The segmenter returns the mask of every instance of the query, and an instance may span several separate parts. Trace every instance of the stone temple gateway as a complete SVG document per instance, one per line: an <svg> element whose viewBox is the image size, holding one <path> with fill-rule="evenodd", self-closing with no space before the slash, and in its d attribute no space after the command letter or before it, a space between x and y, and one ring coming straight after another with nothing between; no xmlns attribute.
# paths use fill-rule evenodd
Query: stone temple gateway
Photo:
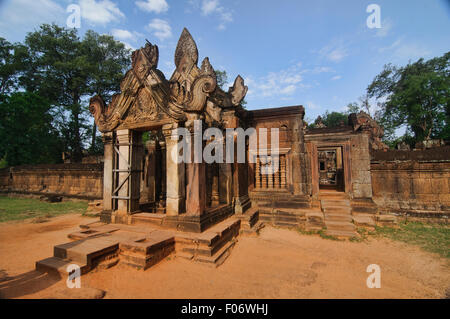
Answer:
<svg viewBox="0 0 450 319"><path fill-rule="evenodd" d="M197 47L188 30L184 28L175 51L175 70L168 80L158 68L158 47L149 43L132 53L132 68L124 75L119 92L107 106L99 95L90 100L90 110L104 139L103 204L100 221L82 227L82 231L68 235L76 242L55 246L55 256L38 262L37 269L59 269L68 263L76 261L86 271L97 265L112 262L118 259L136 267L145 269L174 251L180 257L217 264L225 259L238 233L255 234L266 223L281 226L300 227L307 230L325 230L330 236L356 236L355 225L372 226L379 220L385 222L392 221L392 216L380 216L372 197L370 151L386 148L380 141L383 131L366 113L350 114L348 123L332 129L323 127L308 130L303 120L305 112L303 106L295 106L247 111L240 105L248 90L241 76L236 78L232 87L226 92L218 86L215 72L207 57L199 65ZM214 127L224 132L232 128L279 129L279 169L272 174L262 174L263 168L271 159L271 140L266 149L250 150L247 146L245 163L209 163L204 162L178 163L169 155L177 151L178 137L172 137L174 128L186 128L195 139L194 121L201 121L203 129ZM143 132L149 135L148 141L142 142ZM206 139L204 146L212 141Z"/></svg>
<svg viewBox="0 0 450 319"><path fill-rule="evenodd" d="M182 230L200 232L215 223L235 213L243 214L254 204L274 210L286 208L312 207L318 198L320 185L342 190L352 198L371 199L369 144L370 134L363 134L362 126L374 124L368 117L362 125L358 116L351 118L353 126L344 126L340 131L323 129L306 131L303 124L304 110L302 106L246 111L240 104L248 89L239 75L226 93L218 86L214 69L206 57L198 68L198 49L188 30L184 28L175 52L176 69L168 81L158 68L158 47L149 43L143 48L134 52L132 58L132 69L127 72L121 84L121 93L115 95L107 107L99 95L91 99L90 108L99 129L103 134L105 146L104 185L102 221L116 223L132 223L132 218L139 218L141 212L154 213L156 217L163 215L163 224ZM173 128L185 127L194 135L193 120L202 120L203 128L217 127L225 132L225 128L279 128L279 145L280 169L273 175L261 175L261 160L258 154L247 153L247 157L256 156L256 163L175 163L169 156L179 141L172 138ZM152 139L143 146L141 134L150 130ZM325 166L322 156L326 151L334 156ZM330 184L323 176L331 173ZM270 153L270 141L267 150L258 150Z"/></svg>

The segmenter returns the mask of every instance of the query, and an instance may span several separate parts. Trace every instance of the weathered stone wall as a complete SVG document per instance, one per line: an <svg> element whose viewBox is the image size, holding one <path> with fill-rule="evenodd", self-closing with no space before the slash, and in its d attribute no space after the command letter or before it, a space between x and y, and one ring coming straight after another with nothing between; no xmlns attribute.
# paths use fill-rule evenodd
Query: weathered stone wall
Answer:
<svg viewBox="0 0 450 319"><path fill-rule="evenodd" d="M370 169L369 136L366 134L359 134L352 136L350 141L351 145L351 164L352 184L353 198L368 198L372 197L371 174Z"/></svg>
<svg viewBox="0 0 450 319"><path fill-rule="evenodd" d="M85 199L101 199L103 188L103 175L102 164L57 164L53 165L47 165L21 166L8 168L0 170L0 191L4 192L28 194L52 194Z"/></svg>
<svg viewBox="0 0 450 319"><path fill-rule="evenodd" d="M448 218L450 211L450 157L445 157L446 150L433 151L435 155L434 160L426 157L430 157L430 150L425 151L409 151L410 154L404 151L398 151L382 152L373 156L371 164L371 172L373 195L373 199L379 207L380 211L388 213L395 213L413 217L444 218ZM425 161L418 158L427 158Z"/></svg>

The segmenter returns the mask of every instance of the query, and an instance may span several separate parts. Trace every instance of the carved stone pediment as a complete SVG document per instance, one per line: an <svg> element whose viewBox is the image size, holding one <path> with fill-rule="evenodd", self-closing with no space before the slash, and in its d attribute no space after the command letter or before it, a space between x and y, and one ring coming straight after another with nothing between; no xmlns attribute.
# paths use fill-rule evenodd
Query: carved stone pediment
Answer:
<svg viewBox="0 0 450 319"><path fill-rule="evenodd" d="M388 149L388 146L382 142L382 138L384 134L383 128L368 114L362 111L358 113L353 113L349 115L349 122L353 127L353 131L363 131L369 133L369 138L370 148L374 150Z"/></svg>
<svg viewBox="0 0 450 319"><path fill-rule="evenodd" d="M244 84L242 77L238 76L229 91L225 92L218 87L215 71L206 57L198 68L198 49L189 31L185 28L182 33L175 52L175 62L176 68L169 81L162 72L157 69L159 54L158 47L149 42L142 48L132 53L132 68L127 72L120 85L121 92L114 95L110 104L106 106L101 96L94 96L90 101L90 110L94 117L97 126L102 133L117 129L122 125L128 128L140 127L150 121L160 122L185 122L189 113L203 114L211 125L221 123L221 109L239 106L248 89Z"/></svg>

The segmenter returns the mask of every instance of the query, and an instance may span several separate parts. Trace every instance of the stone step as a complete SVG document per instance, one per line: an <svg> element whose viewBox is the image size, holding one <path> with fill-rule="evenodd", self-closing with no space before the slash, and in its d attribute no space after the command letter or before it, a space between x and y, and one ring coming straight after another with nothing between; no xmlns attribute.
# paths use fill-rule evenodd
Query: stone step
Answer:
<svg viewBox="0 0 450 319"><path fill-rule="evenodd" d="M387 226L391 225L395 225L397 224L397 220L396 216L390 215L376 215L375 218L376 218L376 222L382 225L387 225Z"/></svg>
<svg viewBox="0 0 450 319"><path fill-rule="evenodd" d="M356 229L355 225L349 222L331 221L325 220L325 224L327 228L327 230L331 230L348 231L355 231Z"/></svg>
<svg viewBox="0 0 450 319"><path fill-rule="evenodd" d="M352 222L352 216L349 214L330 213L326 213L326 211L324 215L325 217L325 221L333 221L348 222Z"/></svg>
<svg viewBox="0 0 450 319"><path fill-rule="evenodd" d="M350 201L348 200L321 200L321 206L324 207L347 207L351 208Z"/></svg>
<svg viewBox="0 0 450 319"><path fill-rule="evenodd" d="M319 199L332 199L330 200L338 199L336 200L345 199L349 199L349 197L346 193L342 192L325 192L321 191L320 193L319 191Z"/></svg>
<svg viewBox="0 0 450 319"><path fill-rule="evenodd" d="M350 237L350 238L354 237L358 237L358 235L356 232L352 231L334 230L326 230L326 235L337 237L339 238L343 237L347 238Z"/></svg>
<svg viewBox="0 0 450 319"><path fill-rule="evenodd" d="M212 256L209 257L205 256L196 256L194 257L194 261L202 262L203 263L217 267L221 265L226 259L230 254L230 250L234 247L235 243L235 240L233 240L228 242Z"/></svg>
<svg viewBox="0 0 450 319"><path fill-rule="evenodd" d="M89 269L87 264L80 263L66 259L62 259L57 257L50 257L36 262L35 269L38 271L49 273L58 274L64 276L68 276L67 267L72 264L74 264L80 267L81 274L85 274Z"/></svg>
<svg viewBox="0 0 450 319"><path fill-rule="evenodd" d="M86 239L96 237L103 235L108 234L115 232L120 228L115 225L109 224L105 224L101 223L104 225L100 225L96 226L96 224L90 224L80 225L81 230L76 232L70 233L68 236L69 239L76 240Z"/></svg>
<svg viewBox="0 0 450 319"><path fill-rule="evenodd" d="M194 255L191 253L181 251L177 251L175 255L176 258L180 258L184 259L191 260L193 259Z"/></svg>
<svg viewBox="0 0 450 319"><path fill-rule="evenodd" d="M102 236L92 238L79 240L64 244L54 246L54 257L57 257L61 259L68 259L81 264L92 265L93 259L100 257L107 254L114 253L119 247L119 239L113 236Z"/></svg>
<svg viewBox="0 0 450 319"><path fill-rule="evenodd" d="M163 247L157 251L147 255L142 255L142 254L129 251L120 251L120 259L123 263L138 269L144 270L156 264L171 254L174 250L174 246L166 246L168 247Z"/></svg>
<svg viewBox="0 0 450 319"><path fill-rule="evenodd" d="M356 205L356 206L352 204L352 213L359 214L376 214L378 211L378 207L376 206L362 206Z"/></svg>
<svg viewBox="0 0 450 319"><path fill-rule="evenodd" d="M358 226L365 226L374 227L375 225L375 221L373 216L357 215L353 215L355 216L352 216L354 224Z"/></svg>
<svg viewBox="0 0 450 319"><path fill-rule="evenodd" d="M305 228L311 230L322 229L325 224L324 223L324 215L321 211L315 210L316 211L311 211L306 213L306 219Z"/></svg>
<svg viewBox="0 0 450 319"><path fill-rule="evenodd" d="M161 226L163 223L164 217L166 216L165 214L157 213L136 213L138 214L133 214L132 219L132 224L141 225L149 224L154 225Z"/></svg>
<svg viewBox="0 0 450 319"><path fill-rule="evenodd" d="M294 228L298 227L298 223L297 222L281 221L274 221L273 223L275 226L282 227Z"/></svg>
<svg viewBox="0 0 450 319"><path fill-rule="evenodd" d="M259 218L259 213L257 208L252 208L248 210L248 211L241 215L234 215L234 217L241 220L241 229L246 228L244 229L249 229L254 226L257 222Z"/></svg>
<svg viewBox="0 0 450 319"><path fill-rule="evenodd" d="M321 209L325 213L332 214L351 215L351 211L352 212L350 207L343 207L329 206Z"/></svg>
<svg viewBox="0 0 450 319"><path fill-rule="evenodd" d="M259 221L250 228L249 229L245 228L241 229L240 232L241 234L250 235L259 235L260 230L265 227L264 223L261 221Z"/></svg>
<svg viewBox="0 0 450 319"><path fill-rule="evenodd" d="M305 230L308 231L319 231L323 229L323 226L311 225L307 223L306 222Z"/></svg>

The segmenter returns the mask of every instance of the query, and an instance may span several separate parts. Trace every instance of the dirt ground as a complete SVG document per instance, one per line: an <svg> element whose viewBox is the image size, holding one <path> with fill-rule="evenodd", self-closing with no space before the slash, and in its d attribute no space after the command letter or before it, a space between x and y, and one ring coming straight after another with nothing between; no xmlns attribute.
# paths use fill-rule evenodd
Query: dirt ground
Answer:
<svg viewBox="0 0 450 319"><path fill-rule="evenodd" d="M90 272L81 278L82 289L70 289L66 287L65 278L59 279L34 271L34 262L53 255L53 245L68 242L67 234L78 229L78 225L94 219L78 215L63 215L45 223L34 224L29 221L0 223L0 298L55 298L100 297L102 291L106 292L103 298L445 298L450 286L450 265L448 260L424 251L417 247L384 239L371 239L367 242L359 243L323 239L317 236L303 235L295 231L265 227L259 237L239 237L230 257L218 269L181 259L177 259L172 256L146 271L139 271L119 264L109 269ZM369 289L365 283L369 274L365 271L369 264L378 264L381 269L381 288Z"/></svg>

